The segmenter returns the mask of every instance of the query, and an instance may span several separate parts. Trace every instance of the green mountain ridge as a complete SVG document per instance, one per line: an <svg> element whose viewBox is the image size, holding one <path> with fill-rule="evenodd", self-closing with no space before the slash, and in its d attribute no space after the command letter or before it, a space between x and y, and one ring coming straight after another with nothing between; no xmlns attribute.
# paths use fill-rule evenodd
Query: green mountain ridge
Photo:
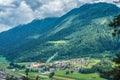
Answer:
<svg viewBox="0 0 120 80"><path fill-rule="evenodd" d="M112 52L116 52L120 49L119 42L116 43L116 37L114 40L111 34L112 31L111 30L108 26L107 28L109 22L111 21L114 16L120 13L120 8L112 4L104 3L96 3L94 4L86 4L78 8L72 10L63 16L59 18L50 20L51 22L47 25L46 23L50 22L49 21L44 23L45 24L41 25L42 27L43 28L39 27L36 29L33 27L28 30L32 30L33 31L29 31L27 30L29 26L36 26L40 25L40 23L35 25L31 24L25 26L27 26L26 31L28 32L25 37L21 37L20 33L19 35L18 33L16 37L15 35L12 35L16 38L18 36L19 36L19 38L23 39L23 42L21 39L21 44L20 42L15 40L15 41L8 42L9 44L12 42L14 42L10 45L6 44L3 45L4 41L1 37L6 36L6 35L9 31L0 34L0 41L3 41L0 46L0 54L4 55L8 60L15 61L46 61L50 58L52 57L54 59L52 60L67 59L82 57L87 56L97 57L101 57L102 53L104 54L108 54L110 55L114 53ZM13 34L14 34L15 31L19 31L19 29L14 28L14 30L10 32ZM39 33L39 32L42 28L43 32ZM24 27L22 27L23 33L24 31ZM8 36L12 37L11 36L10 33ZM38 32L37 32L34 30L38 30ZM22 33L21 33L21 34L25 35ZM33 34L35 33L37 33L37 34ZM42 26L44 25L45 27ZM8 38L11 39L13 38ZM27 40L26 38L27 36Z"/></svg>

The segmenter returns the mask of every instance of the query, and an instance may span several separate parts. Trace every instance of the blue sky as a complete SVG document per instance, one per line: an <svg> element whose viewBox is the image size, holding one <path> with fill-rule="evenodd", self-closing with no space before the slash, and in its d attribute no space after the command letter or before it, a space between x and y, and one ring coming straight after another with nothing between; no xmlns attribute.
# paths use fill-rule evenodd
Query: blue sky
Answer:
<svg viewBox="0 0 120 80"><path fill-rule="evenodd" d="M72 9L75 8L79 7L84 4L87 3L102 2L100 1L112 3L113 1L114 0L0 0L0 32L10 29L20 24L24 24L28 23L37 18L42 19L48 17L58 17L63 15ZM120 0L116 0L114 1L119 1Z"/></svg>

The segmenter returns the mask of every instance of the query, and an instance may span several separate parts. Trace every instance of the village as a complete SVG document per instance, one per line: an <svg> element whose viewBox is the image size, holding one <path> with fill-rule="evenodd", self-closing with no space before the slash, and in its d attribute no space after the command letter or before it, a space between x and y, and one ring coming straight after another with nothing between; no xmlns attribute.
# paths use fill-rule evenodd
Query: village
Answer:
<svg viewBox="0 0 120 80"><path fill-rule="evenodd" d="M56 61L48 63L38 62L34 62L29 65L26 65L26 68L30 70L35 70L39 72L40 73L44 73L48 72L48 73L58 70L72 70L77 72L80 70L78 69L86 68L90 68L88 67L93 66L91 65L95 63L95 61L93 60L88 59L90 58L79 58L81 59L76 59L66 60Z"/></svg>
<svg viewBox="0 0 120 80"><path fill-rule="evenodd" d="M91 68L92 66L93 65L98 62L100 61L98 59L98 61L93 59L87 58L78 58L78 59L62 60L57 61L45 62L47 63L41 62L30 62L25 64L19 63L10 63L8 67L1 69L0 68L1 73L0 74L1 75L3 76L1 77L0 75L0 77L1 78L3 78L3 79L0 79L0 80L5 80L6 77L10 77L12 76L16 77L20 80L21 80L22 75L23 76L26 76L25 70L27 70L25 69L29 70L29 74L33 73L35 74L30 75L36 77L37 75L41 77L45 77L49 78L49 75L52 73L56 73L58 71L65 71L65 73L66 75L70 73L77 72L75 73L79 73L79 71L85 68Z"/></svg>

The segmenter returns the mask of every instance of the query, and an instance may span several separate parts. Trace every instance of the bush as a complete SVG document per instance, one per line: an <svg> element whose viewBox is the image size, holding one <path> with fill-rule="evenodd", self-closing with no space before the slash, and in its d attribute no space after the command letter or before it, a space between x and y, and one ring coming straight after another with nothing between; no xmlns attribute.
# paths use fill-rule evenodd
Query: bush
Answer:
<svg viewBox="0 0 120 80"><path fill-rule="evenodd" d="M20 79L25 80L29 80L31 79L25 76L24 76Z"/></svg>
<svg viewBox="0 0 120 80"><path fill-rule="evenodd" d="M66 74L66 75L70 74L70 73L67 69Z"/></svg>
<svg viewBox="0 0 120 80"><path fill-rule="evenodd" d="M94 73L96 71L92 68L89 69L85 68L81 68L83 69L79 69L79 73L89 74L90 73Z"/></svg>
<svg viewBox="0 0 120 80"><path fill-rule="evenodd" d="M49 78L53 78L53 77L55 74L55 72L51 72L49 75Z"/></svg>
<svg viewBox="0 0 120 80"><path fill-rule="evenodd" d="M26 67L23 65L19 65L15 63L11 62L8 67L8 69L18 68L19 69L24 69Z"/></svg>
<svg viewBox="0 0 120 80"><path fill-rule="evenodd" d="M71 74L73 74L73 72L75 71L71 70Z"/></svg>

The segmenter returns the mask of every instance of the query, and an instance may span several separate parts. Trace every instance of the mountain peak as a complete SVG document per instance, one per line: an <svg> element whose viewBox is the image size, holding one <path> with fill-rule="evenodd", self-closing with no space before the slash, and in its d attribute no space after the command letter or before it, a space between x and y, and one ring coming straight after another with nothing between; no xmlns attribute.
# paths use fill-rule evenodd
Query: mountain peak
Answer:
<svg viewBox="0 0 120 80"><path fill-rule="evenodd" d="M117 7L115 4L103 2L98 2L100 3L87 3L84 5L80 7L88 7L86 8L90 7L88 8L93 7Z"/></svg>
<svg viewBox="0 0 120 80"><path fill-rule="evenodd" d="M112 14L114 12L115 13L119 11L120 9L120 8L115 5L110 3L100 2L98 3L86 4L80 7L79 10L79 11L83 11L86 10L91 12L92 11L105 11L110 12L111 10Z"/></svg>
<svg viewBox="0 0 120 80"><path fill-rule="evenodd" d="M115 16L117 12L118 14L120 12L120 8L118 7L114 4L104 2L100 2L98 3L88 3L78 8L76 8L72 10L63 16L62 19L67 17L70 16L75 15L79 15L80 14L81 15L82 13L82 16L89 15L87 16L92 15L96 15L101 17L108 16Z"/></svg>

